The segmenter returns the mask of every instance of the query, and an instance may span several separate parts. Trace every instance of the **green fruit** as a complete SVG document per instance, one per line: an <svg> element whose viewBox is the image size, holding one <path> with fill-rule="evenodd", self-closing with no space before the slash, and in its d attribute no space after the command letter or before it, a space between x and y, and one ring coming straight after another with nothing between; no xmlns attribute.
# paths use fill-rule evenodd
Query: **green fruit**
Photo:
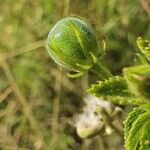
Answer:
<svg viewBox="0 0 150 150"><path fill-rule="evenodd" d="M84 72L90 69L92 66L96 61L99 54L98 41L94 31L90 26L80 19L75 17L67 17L57 22L55 26L50 30L46 43L48 52L54 61L70 70L78 72Z"/></svg>

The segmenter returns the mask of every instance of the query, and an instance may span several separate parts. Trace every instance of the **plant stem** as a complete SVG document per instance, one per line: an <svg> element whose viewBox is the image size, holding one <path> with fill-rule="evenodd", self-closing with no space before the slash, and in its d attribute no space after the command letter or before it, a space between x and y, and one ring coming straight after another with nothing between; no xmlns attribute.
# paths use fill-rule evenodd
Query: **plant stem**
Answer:
<svg viewBox="0 0 150 150"><path fill-rule="evenodd" d="M99 61L96 63L95 63L91 69L91 71L97 74L98 76L99 74L100 79L103 80L110 78L108 77L113 77L110 71Z"/></svg>
<svg viewBox="0 0 150 150"><path fill-rule="evenodd" d="M122 131L121 131L115 126L114 126L112 122L108 124L115 130L115 131L122 139L123 135Z"/></svg>
<svg viewBox="0 0 150 150"><path fill-rule="evenodd" d="M63 78L62 73L62 68L58 67L59 71L59 73L56 77L55 88L56 94L57 92L56 96L53 101L53 110L51 126L52 126L51 133L51 141L49 146L52 148L54 148L56 144L58 139L59 139L58 128L59 130L59 125L58 121L59 117L60 105L60 97L62 85L62 80L63 82L62 76Z"/></svg>
<svg viewBox="0 0 150 150"><path fill-rule="evenodd" d="M101 150L105 150L105 146L103 140L103 139L99 134L97 137L96 135L97 145L98 143L98 148Z"/></svg>

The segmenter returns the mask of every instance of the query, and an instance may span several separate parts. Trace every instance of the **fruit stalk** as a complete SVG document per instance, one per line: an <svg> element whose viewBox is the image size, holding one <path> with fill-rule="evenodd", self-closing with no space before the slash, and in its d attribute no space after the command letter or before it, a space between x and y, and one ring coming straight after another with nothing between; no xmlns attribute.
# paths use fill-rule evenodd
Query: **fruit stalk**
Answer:
<svg viewBox="0 0 150 150"><path fill-rule="evenodd" d="M90 70L98 75L99 75L100 79L103 80L107 79L111 77L112 77L112 75L108 69L107 70L107 66L106 68L99 60L98 62L94 64Z"/></svg>

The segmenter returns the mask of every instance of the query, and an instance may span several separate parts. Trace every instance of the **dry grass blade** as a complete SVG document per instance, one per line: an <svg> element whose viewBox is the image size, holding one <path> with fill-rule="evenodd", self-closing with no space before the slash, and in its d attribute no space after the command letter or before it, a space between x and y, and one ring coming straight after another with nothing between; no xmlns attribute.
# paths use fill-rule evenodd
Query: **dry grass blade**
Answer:
<svg viewBox="0 0 150 150"><path fill-rule="evenodd" d="M45 40L40 40L42 41L38 41L27 45L28 46L23 47L18 50L17 50L14 52L7 53L3 55L0 56L0 61L3 61L9 58L15 57L15 56L23 54L30 51L35 50L38 48L43 47L45 44Z"/></svg>
<svg viewBox="0 0 150 150"><path fill-rule="evenodd" d="M145 0L139 0L140 3L143 8L147 13L150 17L150 2L149 2Z"/></svg>
<svg viewBox="0 0 150 150"><path fill-rule="evenodd" d="M58 125L59 109L60 105L59 103L60 99L59 101L60 97L62 84L62 68L59 68L59 74L60 75L56 76L55 89L56 93L57 93L55 98L53 100L53 107L52 122L52 127L51 131L52 137L50 145L51 145L50 147L52 147L53 144L54 146L56 141L57 141L58 135L58 126L60 125Z"/></svg>
<svg viewBox="0 0 150 150"><path fill-rule="evenodd" d="M23 112L24 114L28 119L30 123L32 128L37 135L38 135L38 140L39 138L41 142L42 141L44 136L43 135L39 127L37 122L32 113L31 107L30 106L22 93L17 84L9 68L7 63L4 61L2 61L1 64L1 66L3 69L7 78L7 79L9 82L16 97L18 101L22 106L23 108Z"/></svg>
<svg viewBox="0 0 150 150"><path fill-rule="evenodd" d="M9 87L2 93L0 93L0 103L7 98L8 95L12 92L12 88L10 87Z"/></svg>

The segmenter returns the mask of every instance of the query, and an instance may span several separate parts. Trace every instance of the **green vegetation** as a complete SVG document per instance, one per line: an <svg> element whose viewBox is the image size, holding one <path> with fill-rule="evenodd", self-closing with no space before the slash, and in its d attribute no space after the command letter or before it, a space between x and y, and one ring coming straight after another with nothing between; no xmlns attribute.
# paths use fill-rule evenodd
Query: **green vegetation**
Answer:
<svg viewBox="0 0 150 150"><path fill-rule="evenodd" d="M148 1L144 0L134 0L130 1L122 0L61 0L0 0L0 149L5 150L29 150L36 149L47 150L51 149L60 150L106 150L110 150L123 149L124 145L123 134L123 121L127 114L130 110L132 106L121 106L124 113L119 113L114 110L112 116L108 117L108 113L102 110L95 111L98 113L103 114L108 122L113 122L110 128L107 123L106 132L89 139L82 139L77 135L74 121L74 117L81 112L85 104L83 98L86 94L82 89L86 89L88 84L94 83L100 78L91 72L78 79L71 79L66 76L66 71L59 67L50 59L46 49L46 39L49 31L54 25L59 20L66 16L81 16L87 23L91 24L97 35L98 35L99 47L107 52L101 59L102 64L106 64L113 75L122 75L122 68L136 64L143 64L148 63L149 55L147 47L149 43L140 39L137 40L138 48L135 41L140 35L144 39L149 39L150 31L150 11ZM125 137L131 141L125 145L131 147L136 140L135 150L140 141L140 150L147 150L148 144L141 144L145 143L145 139L149 139L149 134L141 131L149 130L149 112L144 112L148 110L147 99L144 104L138 99L134 99L134 95L143 95L143 89L141 86L132 91L132 95L129 91L124 91L127 87L126 82L121 78L112 78L106 82L99 82L100 88L97 83L90 90L102 91L103 92L100 96L110 100L118 104L131 104L131 100L141 105L141 109L135 109L129 114L125 123L125 128L128 128L129 133L125 133ZM119 88L120 95L113 95L118 91L112 91L112 94L108 96L103 90L107 89L111 91L110 82L114 87L121 84L123 86ZM123 71L128 80L128 74L132 76L132 68L129 68ZM134 114L136 117L128 124L129 118ZM146 120L141 129L139 126L144 118ZM135 54L139 51L138 47L142 50L142 55ZM149 92L149 85L142 84ZM149 93L146 92L143 97L149 98ZM112 126L117 129L109 132ZM142 133L140 140L136 138ZM146 79L149 81L147 75L141 82ZM134 121L135 129L131 128ZM128 95L128 101L123 97ZM106 43L106 49L104 44L103 39ZM135 134L138 129L140 131ZM117 98L113 99L114 96Z"/></svg>

